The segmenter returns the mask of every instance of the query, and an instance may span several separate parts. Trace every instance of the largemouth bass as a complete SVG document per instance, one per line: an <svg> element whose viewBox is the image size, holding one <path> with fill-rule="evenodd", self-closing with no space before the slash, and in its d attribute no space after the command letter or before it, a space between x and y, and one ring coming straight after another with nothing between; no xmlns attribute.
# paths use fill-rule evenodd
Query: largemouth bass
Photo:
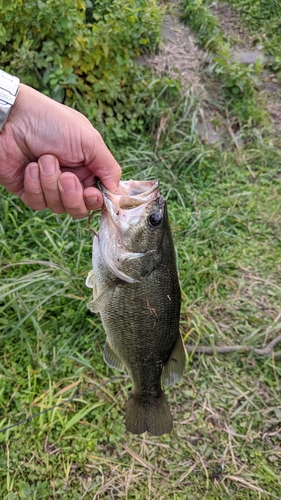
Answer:
<svg viewBox="0 0 281 500"><path fill-rule="evenodd" d="M92 312L99 313L106 333L106 342L104 350L104 360L109 366L119 370L127 369L132 381L132 390L126 406L125 426L128 431L138 434L148 431L154 435L161 435L172 430L173 422L168 403L161 386L161 382L165 385L171 385L177 382L183 374L185 363L185 352L179 330L179 322L181 297L176 265L174 248L165 199L161 194L156 181L121 181L117 194L110 193L102 184L100 187L104 200L99 231L94 238L93 247L93 268L88 275L86 285L93 289L93 300L87 304Z"/></svg>

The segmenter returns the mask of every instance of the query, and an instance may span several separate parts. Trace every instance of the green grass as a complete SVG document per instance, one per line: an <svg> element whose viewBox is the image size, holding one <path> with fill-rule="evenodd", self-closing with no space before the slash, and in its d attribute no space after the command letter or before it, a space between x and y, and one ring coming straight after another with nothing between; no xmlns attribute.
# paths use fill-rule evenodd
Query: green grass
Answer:
<svg viewBox="0 0 281 500"><path fill-rule="evenodd" d="M25 498L198 498L256 498L262 490L264 498L278 497L281 485L280 467L280 435L277 430L280 419L279 381L280 367L274 358L257 359L250 355L236 354L226 358L191 355L183 382L168 391L175 420L175 428L171 435L155 438L149 436L137 437L124 432L124 409L129 383L128 379L114 381L83 398L79 397L32 420L1 434L0 489L2 499ZM281 265L279 228L281 223L280 154L267 143L257 142L238 155L235 149L226 151L201 145L195 133L189 135L193 118L183 105L181 110L182 122L178 115L156 151L153 144L136 138L124 153L124 172L127 177L160 179L163 191L167 198L177 251L183 297L182 314L182 332L188 341L205 345L214 343L227 345L238 344L260 346L274 338L280 328ZM86 221L74 221L66 216L55 216L48 212L36 213L22 206L18 200L2 191L1 202L2 224L1 271L1 344L0 357L1 389L0 402L2 427L39 412L75 394L94 387L114 374L102 361L104 335L99 319L86 310L89 293L83 282L91 265L91 234L86 231Z"/></svg>
<svg viewBox="0 0 281 500"><path fill-rule="evenodd" d="M274 356L259 357L250 352L224 356L189 354L186 372L182 381L167 391L175 423L173 433L157 438L146 434L138 437L124 431L124 410L130 383L127 377L114 379L115 372L104 364L102 354L105 339L101 322L85 308L91 294L84 283L91 264L92 235L87 231L87 220L75 221L67 216L56 216L47 211L37 213L23 206L19 200L1 189L0 204L0 429L51 408L33 419L0 433L0 498L4 500L56 499L65 500L137 499L178 500L182 499L235 500L281 498L280 363ZM163 193L167 199L177 253L182 295L181 330L186 343L197 345L241 345L261 347L280 334L281 264L281 157L278 139L266 128L244 125L239 132L243 144L238 148L231 133L223 146L202 144L195 129L200 115L200 104L191 92L164 115L166 125L161 133L156 120L154 132L149 137L133 136L125 148L113 151L122 163L124 178L159 179ZM153 110L157 108L157 98L154 94ZM98 214L93 220L98 228Z"/></svg>

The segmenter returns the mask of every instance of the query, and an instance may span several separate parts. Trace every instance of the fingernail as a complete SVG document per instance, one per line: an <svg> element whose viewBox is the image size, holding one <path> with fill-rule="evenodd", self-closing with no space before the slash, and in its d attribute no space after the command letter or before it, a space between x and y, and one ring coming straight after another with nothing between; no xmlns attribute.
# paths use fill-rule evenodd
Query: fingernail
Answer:
<svg viewBox="0 0 281 500"><path fill-rule="evenodd" d="M72 177L63 177L59 179L59 183L62 190L66 192L71 192L76 190L76 183L74 178Z"/></svg>
<svg viewBox="0 0 281 500"><path fill-rule="evenodd" d="M55 173L56 169L56 166L53 157L41 157L38 162L41 169L42 169L43 173L47 175L51 175Z"/></svg>
<svg viewBox="0 0 281 500"><path fill-rule="evenodd" d="M39 178L39 169L37 165L33 165L35 166L30 166L29 169L29 175L32 180L35 180Z"/></svg>
<svg viewBox="0 0 281 500"><path fill-rule="evenodd" d="M93 208L98 208L97 205L100 206L101 206L102 202L101 204L99 197L94 195L93 196L85 197L85 201L87 205L90 209Z"/></svg>

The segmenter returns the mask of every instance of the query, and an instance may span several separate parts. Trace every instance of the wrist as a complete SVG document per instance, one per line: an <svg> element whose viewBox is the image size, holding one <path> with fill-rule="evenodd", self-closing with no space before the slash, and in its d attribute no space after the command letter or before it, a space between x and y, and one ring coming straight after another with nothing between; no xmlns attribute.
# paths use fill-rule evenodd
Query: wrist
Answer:
<svg viewBox="0 0 281 500"><path fill-rule="evenodd" d="M13 105L14 105L16 99L19 91L19 86L20 82L18 78L9 74L4 71L0 70L0 133L3 128L7 120Z"/></svg>

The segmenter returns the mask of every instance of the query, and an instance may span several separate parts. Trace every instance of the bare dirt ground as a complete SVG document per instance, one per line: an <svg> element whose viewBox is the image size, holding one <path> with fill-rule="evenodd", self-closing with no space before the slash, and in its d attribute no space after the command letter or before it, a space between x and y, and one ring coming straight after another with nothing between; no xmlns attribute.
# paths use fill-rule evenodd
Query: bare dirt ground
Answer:
<svg viewBox="0 0 281 500"><path fill-rule="evenodd" d="M172 13L165 15L162 27L162 44L158 54L152 57L146 56L139 58L138 62L153 69L157 75L161 75L165 74L173 78L180 78L184 89L191 89L200 102L200 113L198 117L197 129L202 141L209 143L220 142L225 134L224 126L218 128L213 126L212 121L216 113L214 109L210 105L212 99L206 87L202 77L202 68L205 63L208 64L209 55L196 44L196 36L189 27L180 22L178 13L177 2L170 2L176 6Z"/></svg>
<svg viewBox="0 0 281 500"><path fill-rule="evenodd" d="M188 26L184 26L179 20L175 12L174 16L169 14L165 16L162 28L163 45L159 54L149 60L149 64L157 73L166 73L173 77L181 76L184 81L194 85L201 84L200 67L205 54L196 43L196 37Z"/></svg>
<svg viewBox="0 0 281 500"><path fill-rule="evenodd" d="M173 0L168 3L173 7L170 13L165 16L162 28L162 44L158 55L151 57L139 57L139 63L150 67L158 74L166 74L175 78L181 77L183 87L191 87L200 101L201 111L198 121L198 132L202 141L210 143L223 142L226 134L229 135L230 125L224 116L220 116L221 125L215 127L213 123L217 117L218 112L212 104L214 97L206 87L204 79L204 68L208 63L210 55L196 44L196 36L188 26L182 24L179 19L177 0ZM277 133L281 132L281 86L274 74L270 70L270 61L263 56L263 46L243 28L234 10L228 4L213 2L210 8L212 12L218 19L220 27L233 41L233 56L235 60L245 64L251 64L259 58L263 61L264 69L259 84L259 90L267 99L267 108L273 126Z"/></svg>

